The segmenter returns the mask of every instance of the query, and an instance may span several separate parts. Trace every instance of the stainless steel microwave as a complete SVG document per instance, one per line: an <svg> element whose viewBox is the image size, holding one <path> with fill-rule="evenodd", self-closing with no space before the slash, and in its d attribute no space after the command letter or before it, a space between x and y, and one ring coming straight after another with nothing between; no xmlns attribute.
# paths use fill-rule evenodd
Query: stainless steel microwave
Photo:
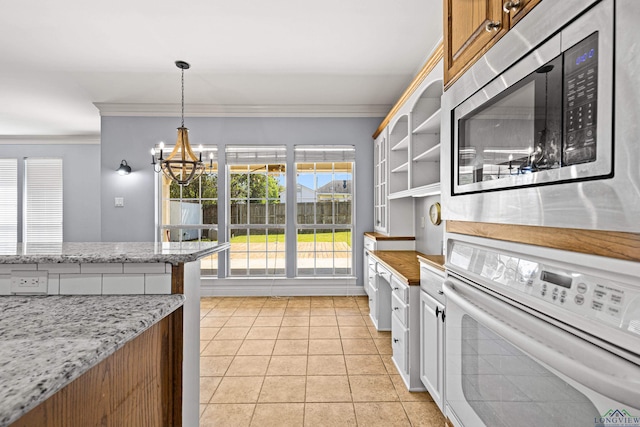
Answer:
<svg viewBox="0 0 640 427"><path fill-rule="evenodd" d="M444 93L442 101L442 181L444 218L456 220L640 232L640 134L638 128L640 109L640 35L633 28L640 19L639 2L631 0L604 0L598 1L568 0L561 2L547 0L541 2Z"/></svg>

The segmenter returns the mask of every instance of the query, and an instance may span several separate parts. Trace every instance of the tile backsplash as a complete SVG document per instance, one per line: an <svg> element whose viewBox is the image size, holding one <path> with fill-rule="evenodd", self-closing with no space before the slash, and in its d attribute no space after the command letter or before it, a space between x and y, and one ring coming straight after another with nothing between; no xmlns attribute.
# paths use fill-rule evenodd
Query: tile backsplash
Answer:
<svg viewBox="0 0 640 427"><path fill-rule="evenodd" d="M171 263L94 263L78 264L62 263L60 264L0 264L0 295L10 295L11 272L32 270L47 271L47 295L112 295L135 294L171 294Z"/></svg>

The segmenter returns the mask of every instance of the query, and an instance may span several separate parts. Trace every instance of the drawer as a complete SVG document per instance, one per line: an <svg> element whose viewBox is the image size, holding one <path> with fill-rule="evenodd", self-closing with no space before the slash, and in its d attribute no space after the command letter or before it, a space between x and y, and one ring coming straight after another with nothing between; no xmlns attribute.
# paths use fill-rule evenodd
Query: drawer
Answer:
<svg viewBox="0 0 640 427"><path fill-rule="evenodd" d="M376 250L376 243L375 241L371 239L365 238L364 241L364 248L367 250L371 251Z"/></svg>
<svg viewBox="0 0 640 427"><path fill-rule="evenodd" d="M378 288L377 273L375 272L370 271L369 274L368 283L369 281L369 289L377 290Z"/></svg>
<svg viewBox="0 0 640 427"><path fill-rule="evenodd" d="M384 267L380 264L378 264L377 267L378 274L380 278L381 279L387 282L387 284L390 284L392 279L391 280L392 276L391 273Z"/></svg>
<svg viewBox="0 0 640 427"><path fill-rule="evenodd" d="M393 359L395 362L402 375L408 375L408 352L409 348L408 343L408 330L403 327L396 316L392 316L392 341Z"/></svg>
<svg viewBox="0 0 640 427"><path fill-rule="evenodd" d="M409 306L402 303L399 299L396 294L392 294L392 298L391 302L393 315L397 316L400 321L404 327L408 328L408 324Z"/></svg>
<svg viewBox="0 0 640 427"><path fill-rule="evenodd" d="M398 297L400 301L406 304L408 303L409 291L409 287L394 276L391 276L391 280L390 285L391 283L392 294Z"/></svg>
<svg viewBox="0 0 640 427"><path fill-rule="evenodd" d="M377 311L378 293L376 289L374 289L370 288L369 299L369 306L370 314L371 314L377 317Z"/></svg>

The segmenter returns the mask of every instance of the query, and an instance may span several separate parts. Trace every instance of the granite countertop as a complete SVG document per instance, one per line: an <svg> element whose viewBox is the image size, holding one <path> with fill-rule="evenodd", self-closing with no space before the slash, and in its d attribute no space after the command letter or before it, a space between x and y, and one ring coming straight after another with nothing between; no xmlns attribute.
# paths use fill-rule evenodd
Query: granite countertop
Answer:
<svg viewBox="0 0 640 427"><path fill-rule="evenodd" d="M399 279L410 286L420 286L420 265L417 257L424 257L428 256L416 251L404 250L379 250L370 252Z"/></svg>
<svg viewBox="0 0 640 427"><path fill-rule="evenodd" d="M415 236L389 236L382 234L378 232L364 232L364 236L372 239L378 241L411 241L415 240Z"/></svg>
<svg viewBox="0 0 640 427"><path fill-rule="evenodd" d="M228 249L229 243L195 242L165 242L161 243L147 242L67 242L63 243L0 244L0 264L63 263L168 263L176 264L191 262L208 255Z"/></svg>
<svg viewBox="0 0 640 427"><path fill-rule="evenodd" d="M181 306L184 300L182 295L105 296L0 296L0 427L7 426L51 396L73 380L112 354L126 343Z"/></svg>

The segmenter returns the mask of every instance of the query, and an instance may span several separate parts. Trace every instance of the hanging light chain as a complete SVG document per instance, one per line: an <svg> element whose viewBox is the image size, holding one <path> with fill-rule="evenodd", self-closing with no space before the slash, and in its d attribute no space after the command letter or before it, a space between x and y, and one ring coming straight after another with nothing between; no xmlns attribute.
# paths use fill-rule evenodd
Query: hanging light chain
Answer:
<svg viewBox="0 0 640 427"><path fill-rule="evenodd" d="M184 127L184 68L181 68L181 91L182 95L181 100L181 127Z"/></svg>

